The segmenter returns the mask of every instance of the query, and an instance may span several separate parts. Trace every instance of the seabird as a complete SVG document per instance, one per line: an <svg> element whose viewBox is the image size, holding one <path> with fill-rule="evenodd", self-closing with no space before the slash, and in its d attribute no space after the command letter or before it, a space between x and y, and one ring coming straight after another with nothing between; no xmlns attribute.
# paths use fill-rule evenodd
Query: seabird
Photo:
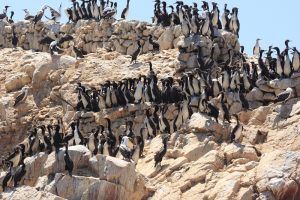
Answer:
<svg viewBox="0 0 300 200"><path fill-rule="evenodd" d="M157 41L153 41L153 37L150 33L149 38L149 42L153 47L153 51L159 52L160 48L160 46L158 42Z"/></svg>
<svg viewBox="0 0 300 200"><path fill-rule="evenodd" d="M68 145L66 142L65 147L64 159L65 163L65 170L67 170L70 176L72 176L72 172L74 167L74 164L69 155L68 150Z"/></svg>
<svg viewBox="0 0 300 200"><path fill-rule="evenodd" d="M289 87L290 88L287 88L284 92L280 93L274 101L274 103L283 102L285 103L292 98L294 98L296 94L294 89Z"/></svg>
<svg viewBox="0 0 300 200"><path fill-rule="evenodd" d="M284 64L283 73L286 78L290 77L291 73L292 73L291 62L289 55L289 49L285 49L284 52L285 55L284 58L285 56L284 60Z"/></svg>
<svg viewBox="0 0 300 200"><path fill-rule="evenodd" d="M162 138L163 148L162 148L157 152L156 152L154 157L155 163L154 167L156 167L159 163L160 165L163 158L164 154L165 155L167 151L167 142L169 138L169 136L162 136Z"/></svg>
<svg viewBox="0 0 300 200"><path fill-rule="evenodd" d="M238 13L238 8L233 8L232 11L232 16L229 27L232 32L238 36L236 37L239 37L240 23L239 24Z"/></svg>
<svg viewBox="0 0 300 200"><path fill-rule="evenodd" d="M15 27L14 25L12 28L12 43L14 50L17 46L18 42L18 37L16 36Z"/></svg>
<svg viewBox="0 0 300 200"><path fill-rule="evenodd" d="M100 128L102 127L98 126L96 131L95 132L95 133L92 132L89 137L88 140L87 146L90 151L91 151L92 155L96 155L98 151L98 144L99 142L98 137L100 130Z"/></svg>
<svg viewBox="0 0 300 200"><path fill-rule="evenodd" d="M129 11L129 4L130 0L127 0L126 8L123 9L121 16L122 19L127 19L127 18Z"/></svg>
<svg viewBox="0 0 300 200"><path fill-rule="evenodd" d="M45 17L50 20L53 20L55 22L59 21L61 17L61 10L62 4L60 4L59 9L57 12L56 10L49 6L46 7L49 8L51 13L51 18L48 18L46 15Z"/></svg>
<svg viewBox="0 0 300 200"><path fill-rule="evenodd" d="M16 97L14 105L13 105L14 107L17 106L17 105L22 103L25 102L26 99L28 95L28 90L29 88L26 84L21 90L19 95Z"/></svg>
<svg viewBox="0 0 300 200"><path fill-rule="evenodd" d="M38 10L38 12L35 16L33 20L34 24L34 25L41 20L44 14L44 12L47 8L47 6L43 6L39 12Z"/></svg>
<svg viewBox="0 0 300 200"><path fill-rule="evenodd" d="M141 51L141 47L142 47L139 40L137 42L138 47L136 51L132 53L134 54L131 55L132 58L130 63L132 63L134 60L136 64L137 60L137 58Z"/></svg>
<svg viewBox="0 0 300 200"><path fill-rule="evenodd" d="M221 94L221 108L223 112L223 122L225 122L225 120L229 123L231 123L230 119L230 115L227 107L225 104L224 99L225 96L223 91Z"/></svg>
<svg viewBox="0 0 300 200"><path fill-rule="evenodd" d="M9 157L5 159L5 162L10 164L13 168L18 166L20 162L22 159L22 154L21 147L18 146L14 148L14 152L8 156Z"/></svg>
<svg viewBox="0 0 300 200"><path fill-rule="evenodd" d="M298 72L300 67L300 52L296 49L298 48L294 47L292 48L293 52L292 65L294 72Z"/></svg>
<svg viewBox="0 0 300 200"><path fill-rule="evenodd" d="M119 150L121 154L125 160L130 161L132 156L133 151L132 151L134 146L134 142L132 138L128 136L123 136L122 139L121 144Z"/></svg>
<svg viewBox="0 0 300 200"><path fill-rule="evenodd" d="M2 182L2 188L3 192L4 192L6 188L12 180L13 176L12 178L12 166L9 166L9 170L6 174Z"/></svg>
<svg viewBox="0 0 300 200"><path fill-rule="evenodd" d="M7 20L9 24L10 22L10 24L14 23L14 20L12 18L14 15L14 11L11 11L11 14L9 19Z"/></svg>
<svg viewBox="0 0 300 200"><path fill-rule="evenodd" d="M262 40L258 38L257 40L256 38L256 43L254 47L253 48L253 55L259 56L261 48L260 47L259 41Z"/></svg>
<svg viewBox="0 0 300 200"><path fill-rule="evenodd" d="M25 14L24 20L27 20L32 21L33 20L35 16L31 15L30 14L28 10L26 9L22 10L26 13Z"/></svg>
<svg viewBox="0 0 300 200"><path fill-rule="evenodd" d="M60 146L61 148L62 140L61 133L59 132L60 128L60 127L59 125L55 125L55 132L53 138L54 142L53 143L54 148L55 146L55 149L56 155L59 151Z"/></svg>
<svg viewBox="0 0 300 200"><path fill-rule="evenodd" d="M78 57L80 58L84 58L82 51L73 45L72 50L72 51L75 55L76 61Z"/></svg>
<svg viewBox="0 0 300 200"><path fill-rule="evenodd" d="M18 186L18 182L20 182L23 177L24 177L26 173L26 169L25 168L26 166L23 160L22 163L19 167L18 167L13 176L14 182L14 187L17 187Z"/></svg>
<svg viewBox="0 0 300 200"><path fill-rule="evenodd" d="M229 30L230 18L229 20L230 10L227 9L227 4L225 4L224 7L224 12L222 16L222 21L223 29L225 30Z"/></svg>
<svg viewBox="0 0 300 200"><path fill-rule="evenodd" d="M5 10L4 8L3 13L0 14L0 20L2 20L6 18L7 18L7 11L10 6L5 6Z"/></svg>
<svg viewBox="0 0 300 200"><path fill-rule="evenodd" d="M230 136L230 140L231 142L235 141L236 142L240 141L242 136L243 126L240 124L239 119L237 114L233 114L233 115L236 119L237 123L233 130L232 131Z"/></svg>

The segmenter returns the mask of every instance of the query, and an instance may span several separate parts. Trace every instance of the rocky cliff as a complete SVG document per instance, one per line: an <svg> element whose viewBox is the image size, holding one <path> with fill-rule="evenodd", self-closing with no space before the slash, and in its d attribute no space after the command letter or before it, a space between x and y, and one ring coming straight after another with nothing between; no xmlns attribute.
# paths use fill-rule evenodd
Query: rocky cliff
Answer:
<svg viewBox="0 0 300 200"><path fill-rule="evenodd" d="M73 146L68 149L75 166L73 177L66 175L63 158L63 147L58 155L41 152L24 160L27 172L19 187L0 193L1 199L173 199L243 200L258 199L275 200L300 199L300 170L298 166L300 161L300 140L298 123L300 119L299 88L300 79L297 73L290 78L270 81L262 81L246 96L252 110L243 112L242 106L234 100L233 94L228 94L227 102L231 113L238 113L244 129L241 143L229 143L229 136L235 124L220 124L203 114L194 113L190 119L184 123L181 129L171 134L166 155L163 159L160 167L154 167L154 153L162 147L160 135L145 143L144 157L140 158L136 165L120 159L101 155L93 156L85 146ZM41 25L32 30L22 21L16 30L21 39L20 48L40 50L45 52L33 52L28 50L5 48L1 49L0 66L0 137L1 155L5 155L27 136L27 130L34 124L51 124L58 118L62 118L65 128L74 119L81 117L81 130L85 137L99 124L103 124L103 117L109 117L113 122L112 127L114 132L119 135L124 131L124 124L129 118L135 122L134 132L138 133L144 120L144 111L153 105L148 103L101 110L97 113L85 112L77 112L61 98L75 106L77 101L75 85L78 81L89 87L98 87L107 80L118 80L147 74L149 68L147 62L151 61L159 79L169 76L179 77L178 70L189 70L195 63L194 42L198 40L209 53L214 43L206 38L188 40L182 37L176 27L164 29L138 22L120 22L107 22L109 27L112 23L113 30L103 29L104 25L93 22L84 22L76 27L66 25L56 28ZM47 33L60 29L75 36L75 43L89 53L84 59L78 60L70 56L69 43L63 44L67 54L51 58L47 46L37 44L38 40ZM263 105L263 100L274 100L278 94L289 87L296 88L296 97L284 103ZM138 57L138 64L130 64L130 54L135 48L134 37L145 38L143 50L144 54ZM224 41L220 41L220 63L228 58L226 46L222 51L222 43L235 45L237 39L230 33L223 31ZM29 97L21 106L13 107L15 97L24 85L30 85ZM163 50L158 54L150 53L151 45L147 46L147 38L150 33L159 41ZM169 105L166 115L167 120L173 120L176 113L176 105ZM4 47L10 47L9 37L1 33L0 42ZM2 25L1 32L10 35L10 28ZM5 174L2 168L0 179L1 184ZM188 50L179 53L174 47ZM132 25L138 28L125 30Z"/></svg>

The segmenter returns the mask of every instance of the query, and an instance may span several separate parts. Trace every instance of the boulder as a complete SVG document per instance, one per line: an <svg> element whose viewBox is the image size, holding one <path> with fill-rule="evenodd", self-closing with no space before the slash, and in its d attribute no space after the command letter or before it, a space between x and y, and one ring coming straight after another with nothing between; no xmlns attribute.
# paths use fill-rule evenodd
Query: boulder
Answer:
<svg viewBox="0 0 300 200"><path fill-rule="evenodd" d="M54 180L45 188L45 191L50 192L56 195L66 199L81 199L81 198L83 194L93 183L98 182L99 182L99 179L91 177L75 176L70 177L69 175L66 175L58 173L55 176Z"/></svg>
<svg viewBox="0 0 300 200"><path fill-rule="evenodd" d="M15 190L5 192L1 194L0 193L0 198L9 200L7 199L21 200L25 199L36 200L62 200L66 199L55 195L48 192L43 191L39 191L31 187L27 186L22 186L20 187L13 189Z"/></svg>
<svg viewBox="0 0 300 200"><path fill-rule="evenodd" d="M64 148L61 148L61 149L57 155L54 151L48 155L47 159L43 167L43 174L48 175L46 174L51 174L65 171L64 152ZM78 146L70 146L68 150L69 154L70 157L74 164L74 171L78 168L84 168L88 166L88 161L90 157L90 152L86 147L81 145L76 145Z"/></svg>
<svg viewBox="0 0 300 200"><path fill-rule="evenodd" d="M258 166L256 168L256 178L257 183L256 184L257 188L260 193L270 192L274 195L274 199L278 199L282 200L287 199L300 199L300 194L298 190L299 186L299 168L298 168L300 156L300 152L287 151L279 150L275 150L270 152L263 154L260 161Z"/></svg>
<svg viewBox="0 0 300 200"><path fill-rule="evenodd" d="M25 73L18 73L14 75L13 75L6 80L5 84L5 88L7 92L10 92L18 90L22 88L23 86L28 84L31 83L31 78Z"/></svg>
<svg viewBox="0 0 300 200"><path fill-rule="evenodd" d="M248 93L247 92L246 99L249 101L259 101L263 100L263 95L264 95L263 93L259 88L255 87Z"/></svg>
<svg viewBox="0 0 300 200"><path fill-rule="evenodd" d="M101 182L96 185L92 186L87 193L87 197L91 196L95 196L99 199L104 198L103 193L96 192L94 187L100 187L100 190L107 189L107 191L115 191L115 193L111 193L120 199L124 198L125 199L135 199L143 197L147 194L147 190L145 186L145 182L140 174L135 171L135 167L134 163L127 162L113 157L100 155L96 155L89 160L89 169L94 173L100 178ZM124 187L125 191L121 189L119 189Z"/></svg>
<svg viewBox="0 0 300 200"><path fill-rule="evenodd" d="M214 121L214 119L213 119L208 116L204 114L198 113L194 113L191 117L191 118L188 122L188 126L186 131L190 132L209 133L214 133L215 137L216 137L219 139L227 139L230 132L230 126L223 126L220 124Z"/></svg>
<svg viewBox="0 0 300 200"><path fill-rule="evenodd" d="M160 46L160 50L165 50L174 48L173 47L173 39L174 41L173 29L170 27L169 27L162 33L163 34L159 37L158 42Z"/></svg>
<svg viewBox="0 0 300 200"><path fill-rule="evenodd" d="M233 159L244 158L248 159L250 161L259 161L259 158L257 154L255 149L253 147L235 143L230 143L232 144L227 145L224 150L224 155L228 163L232 161Z"/></svg>

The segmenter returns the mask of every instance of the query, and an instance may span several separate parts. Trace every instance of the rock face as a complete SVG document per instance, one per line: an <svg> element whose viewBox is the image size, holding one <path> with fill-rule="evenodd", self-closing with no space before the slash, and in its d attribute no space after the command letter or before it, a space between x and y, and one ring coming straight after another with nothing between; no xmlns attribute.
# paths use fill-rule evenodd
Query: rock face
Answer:
<svg viewBox="0 0 300 200"><path fill-rule="evenodd" d="M154 168L154 156L162 147L162 135L159 134L151 140L146 140L143 156L136 164L116 158L101 155L93 156L87 148L81 145L69 147L69 154L74 163L73 177L65 172L64 148L57 154L38 153L25 159L27 173L21 181L19 187L12 190L11 186L0 194L0 199L120 199L172 199L245 200L260 199L299 200L300 196L299 160L300 140L299 129L300 111L299 98L292 99L285 103L263 106L265 102L273 101L276 96L289 87L294 88L299 97L299 74L294 74L291 78L271 81L258 81L256 85L245 97L249 102L251 110L244 111L240 101L233 92L225 92L230 113L239 113L240 122L243 127L241 142L231 142L231 134L237 122L233 119L230 123L217 122L206 114L195 113L182 126L178 131L172 133L167 144L167 151L160 165ZM77 95L75 91L76 83L80 82L86 86L98 88L109 79L117 82L125 78L137 78L139 74L147 76L149 69L147 62L151 61L159 80L172 75L177 79L175 72L183 69L189 71L198 66L197 51L199 46L204 57L208 57L213 47L215 51L213 66L217 63L221 66L228 58L228 46L235 46L238 41L235 35L225 31L220 31L220 37L212 41L206 37L193 35L187 38L183 38L180 26L165 28L138 21L112 20L97 22L81 20L75 25L69 24L61 25L38 23L34 29L26 22L19 22L15 25L21 48L42 51L36 53L20 49L14 50L6 48L0 50L0 144L2 156L27 137L27 129L34 124L55 124L58 118L62 118L65 130L74 119L80 119L80 130L85 138L99 125L105 125L103 118L108 117L112 120L112 131L118 136L124 132L124 122L130 120L134 122L133 132L138 134L145 118L145 109L153 108L153 104L133 104L123 108L104 109L97 113L85 112L76 112ZM74 36L76 45L89 53L84 59L76 60L71 56L70 43L66 42L62 45L65 50L66 55L50 57L48 53L48 47L37 42L47 33L50 37L59 30ZM0 21L0 45L10 47L11 26ZM16 107L12 106L18 90L28 84L30 88L28 97L22 105ZM130 65L130 57L121 54L131 54L137 47L137 40L141 41L143 54L138 57L138 63ZM169 104L165 114L166 119L172 123L177 113L176 106ZM148 40L150 35L160 44L162 51L154 55L148 52L154 49ZM220 99L214 98L210 102L220 109ZM1 167L0 176L0 187L6 172ZM195 98L195 103L197 111L199 99ZM233 63L237 61L234 56Z"/></svg>

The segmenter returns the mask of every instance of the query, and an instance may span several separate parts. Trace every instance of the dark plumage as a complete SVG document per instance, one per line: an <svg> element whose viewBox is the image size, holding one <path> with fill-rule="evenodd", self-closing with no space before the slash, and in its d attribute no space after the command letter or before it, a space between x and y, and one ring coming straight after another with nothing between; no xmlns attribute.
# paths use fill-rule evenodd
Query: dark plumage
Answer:
<svg viewBox="0 0 300 200"><path fill-rule="evenodd" d="M141 50L141 46L140 41L137 41L138 48L132 55L131 64L134 60L135 62L136 63L138 55L140 54Z"/></svg>
<svg viewBox="0 0 300 200"><path fill-rule="evenodd" d="M83 54L81 50L74 46L72 48L74 55L75 53L75 57L77 60L78 56L80 58L84 58Z"/></svg>
<svg viewBox="0 0 300 200"><path fill-rule="evenodd" d="M26 171L25 167L26 167L24 163L22 163L18 168L15 173L13 177L14 181L14 187L17 187L18 186L18 182L20 182L23 176L24 177L26 173Z"/></svg>
<svg viewBox="0 0 300 200"><path fill-rule="evenodd" d="M12 172L11 174L12 167L10 166L9 170L5 176L3 180L2 185L3 192L4 192L8 184L12 179Z"/></svg>
<svg viewBox="0 0 300 200"><path fill-rule="evenodd" d="M65 147L64 159L65 163L65 171L66 169L71 177L72 175L72 173L74 165L73 162L70 157L68 151L68 145L66 142Z"/></svg>
<svg viewBox="0 0 300 200"><path fill-rule="evenodd" d="M158 151L155 155L154 157L155 163L154 167L156 167L159 162L160 164L162 160L164 155L166 154L167 150L167 142L169 137L168 136L163 138L162 137L163 148Z"/></svg>
<svg viewBox="0 0 300 200"><path fill-rule="evenodd" d="M160 49L160 45L157 43L159 42L153 41L153 36L151 35L149 35L149 42L153 47L153 51L159 51Z"/></svg>

